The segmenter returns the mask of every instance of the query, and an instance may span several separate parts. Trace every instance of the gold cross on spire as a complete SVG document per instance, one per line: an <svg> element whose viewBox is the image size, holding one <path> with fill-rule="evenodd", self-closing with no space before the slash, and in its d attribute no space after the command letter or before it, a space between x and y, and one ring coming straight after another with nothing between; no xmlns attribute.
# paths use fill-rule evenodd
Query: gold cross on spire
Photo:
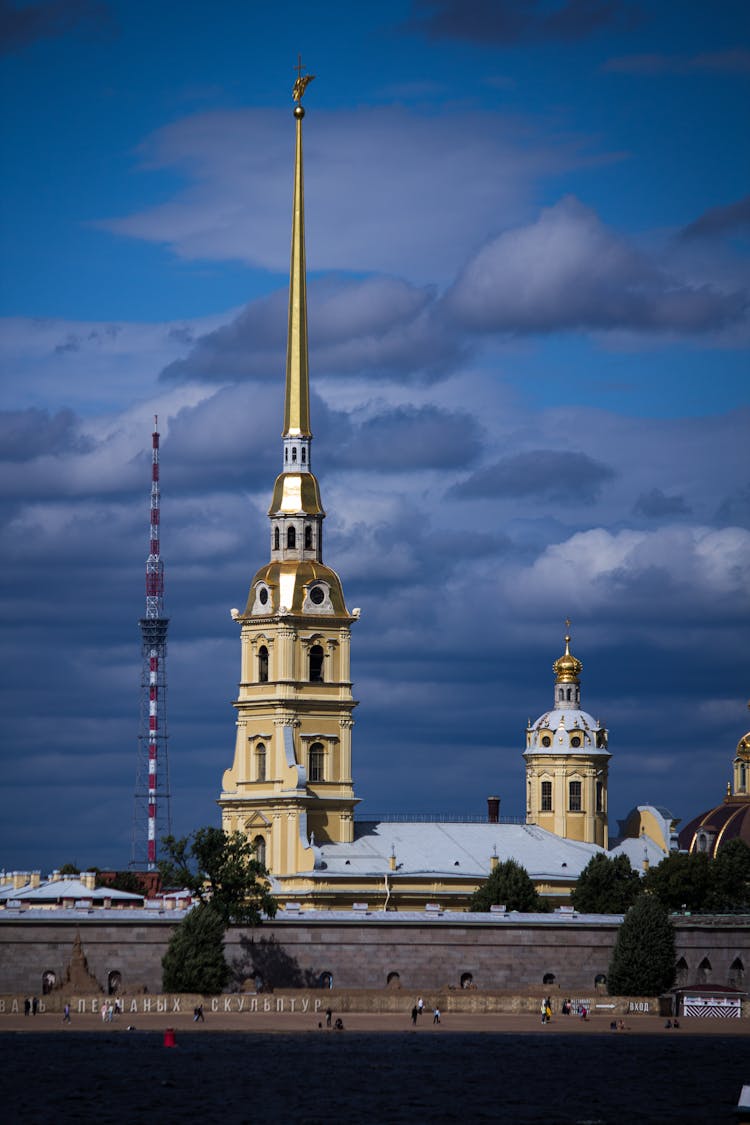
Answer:
<svg viewBox="0 0 750 1125"><path fill-rule="evenodd" d="M298 62L294 68L297 72L297 77L294 83L293 90L293 100L299 104L304 94L307 85L313 80L315 76L310 74L302 75L303 66L301 59L301 53L298 56Z"/></svg>

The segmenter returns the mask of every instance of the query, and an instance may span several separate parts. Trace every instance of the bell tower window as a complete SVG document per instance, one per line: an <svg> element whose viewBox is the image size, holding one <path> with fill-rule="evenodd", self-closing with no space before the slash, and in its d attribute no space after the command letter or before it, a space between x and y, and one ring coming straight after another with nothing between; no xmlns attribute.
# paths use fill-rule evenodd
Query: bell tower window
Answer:
<svg viewBox="0 0 750 1125"><path fill-rule="evenodd" d="M310 524L305 524L305 550L311 550L313 545L312 542L312 528Z"/></svg>
<svg viewBox="0 0 750 1125"><path fill-rule="evenodd" d="M256 750L256 780L260 782L266 782L266 746L262 743L258 743Z"/></svg>
<svg viewBox="0 0 750 1125"><path fill-rule="evenodd" d="M319 742L315 742L310 746L309 755L309 780L312 782L319 782L324 780L324 767L325 753L323 744Z"/></svg>
<svg viewBox="0 0 750 1125"><path fill-rule="evenodd" d="M323 682L323 664L324 654L322 646L318 645L313 645L310 650L309 657L309 682Z"/></svg>
<svg viewBox="0 0 750 1125"><path fill-rule="evenodd" d="M301 460L304 465L306 462L306 448L302 446L301 453Z"/></svg>
<svg viewBox="0 0 750 1125"><path fill-rule="evenodd" d="M278 551L280 548L280 531L277 526L274 530L274 550Z"/></svg>
<svg viewBox="0 0 750 1125"><path fill-rule="evenodd" d="M541 812L547 812L552 811L552 781L541 781Z"/></svg>
<svg viewBox="0 0 750 1125"><path fill-rule="evenodd" d="M258 681L262 683L268 682L269 674L269 656L267 647L263 644L258 651Z"/></svg>
<svg viewBox="0 0 750 1125"><path fill-rule="evenodd" d="M292 447L292 462L296 464L297 458L297 449L296 447Z"/></svg>
<svg viewBox="0 0 750 1125"><path fill-rule="evenodd" d="M296 531L294 526L289 526L287 529L287 549L291 550L296 548Z"/></svg>

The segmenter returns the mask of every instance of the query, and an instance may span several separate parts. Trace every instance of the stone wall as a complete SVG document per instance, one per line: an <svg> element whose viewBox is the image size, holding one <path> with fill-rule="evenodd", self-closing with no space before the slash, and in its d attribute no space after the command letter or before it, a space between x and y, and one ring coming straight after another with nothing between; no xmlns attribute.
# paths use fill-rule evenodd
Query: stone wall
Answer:
<svg viewBox="0 0 750 1125"><path fill-rule="evenodd" d="M253 931L234 928L227 935L226 954L236 973L235 988L309 989L331 981L337 990L357 989L455 992L470 984L472 991L506 990L515 993L536 989L584 997L597 993L596 977L607 972L619 920L604 918L594 920L545 918L527 921L458 922L451 919L404 921L393 915L318 920L303 916L269 923ZM178 918L148 917L136 921L95 911L75 919L49 914L32 918L0 912L0 994L41 994L43 974L52 972L60 984L70 963L77 933L80 937L89 972L106 993L111 973L119 973L121 989L129 994L161 992L161 959ZM687 983L698 983L698 965L707 957L711 967L706 984L729 985L730 967L739 957L746 969L745 986L750 972L750 917L682 919L676 921L677 957L684 957L688 966Z"/></svg>

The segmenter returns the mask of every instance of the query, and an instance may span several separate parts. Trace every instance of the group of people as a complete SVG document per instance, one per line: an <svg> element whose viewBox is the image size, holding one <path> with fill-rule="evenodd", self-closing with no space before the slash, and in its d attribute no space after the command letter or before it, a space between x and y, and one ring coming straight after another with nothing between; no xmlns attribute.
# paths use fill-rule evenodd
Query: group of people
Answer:
<svg viewBox="0 0 750 1125"><path fill-rule="evenodd" d="M424 1000L420 995L417 999L411 1011L411 1016L412 1024L416 1027L418 1019L424 1012ZM433 1010L433 1024L440 1024L441 1020L441 1013L437 1004Z"/></svg>
<svg viewBox="0 0 750 1125"><path fill-rule="evenodd" d="M27 1016L30 1014L36 1015L39 1009L39 1003L38 999L35 995L33 998L26 998L24 1001L24 1015Z"/></svg>
<svg viewBox="0 0 750 1125"><path fill-rule="evenodd" d="M101 1016L102 1022L112 1022L114 1016L122 1014L123 1010L123 1005L120 999L116 998L114 1002L110 1001L106 1001L102 1006L101 1011Z"/></svg>

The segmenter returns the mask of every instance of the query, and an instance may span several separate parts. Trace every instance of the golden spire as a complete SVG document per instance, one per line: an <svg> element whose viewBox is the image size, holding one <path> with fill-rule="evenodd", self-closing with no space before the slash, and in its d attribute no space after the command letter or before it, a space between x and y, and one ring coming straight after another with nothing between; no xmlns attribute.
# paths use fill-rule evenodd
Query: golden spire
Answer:
<svg viewBox="0 0 750 1125"><path fill-rule="evenodd" d="M285 397L284 436L309 438L311 434L309 412L309 382L304 215L304 189L302 143L302 119L306 111L300 103L306 87L314 76L308 75L302 76L301 55L296 68L298 73L293 90L296 137L289 298Z"/></svg>
<svg viewBox="0 0 750 1125"><path fill-rule="evenodd" d="M553 663L557 683L573 683L578 684L583 665L581 661L570 653L570 619L566 619L565 653Z"/></svg>

